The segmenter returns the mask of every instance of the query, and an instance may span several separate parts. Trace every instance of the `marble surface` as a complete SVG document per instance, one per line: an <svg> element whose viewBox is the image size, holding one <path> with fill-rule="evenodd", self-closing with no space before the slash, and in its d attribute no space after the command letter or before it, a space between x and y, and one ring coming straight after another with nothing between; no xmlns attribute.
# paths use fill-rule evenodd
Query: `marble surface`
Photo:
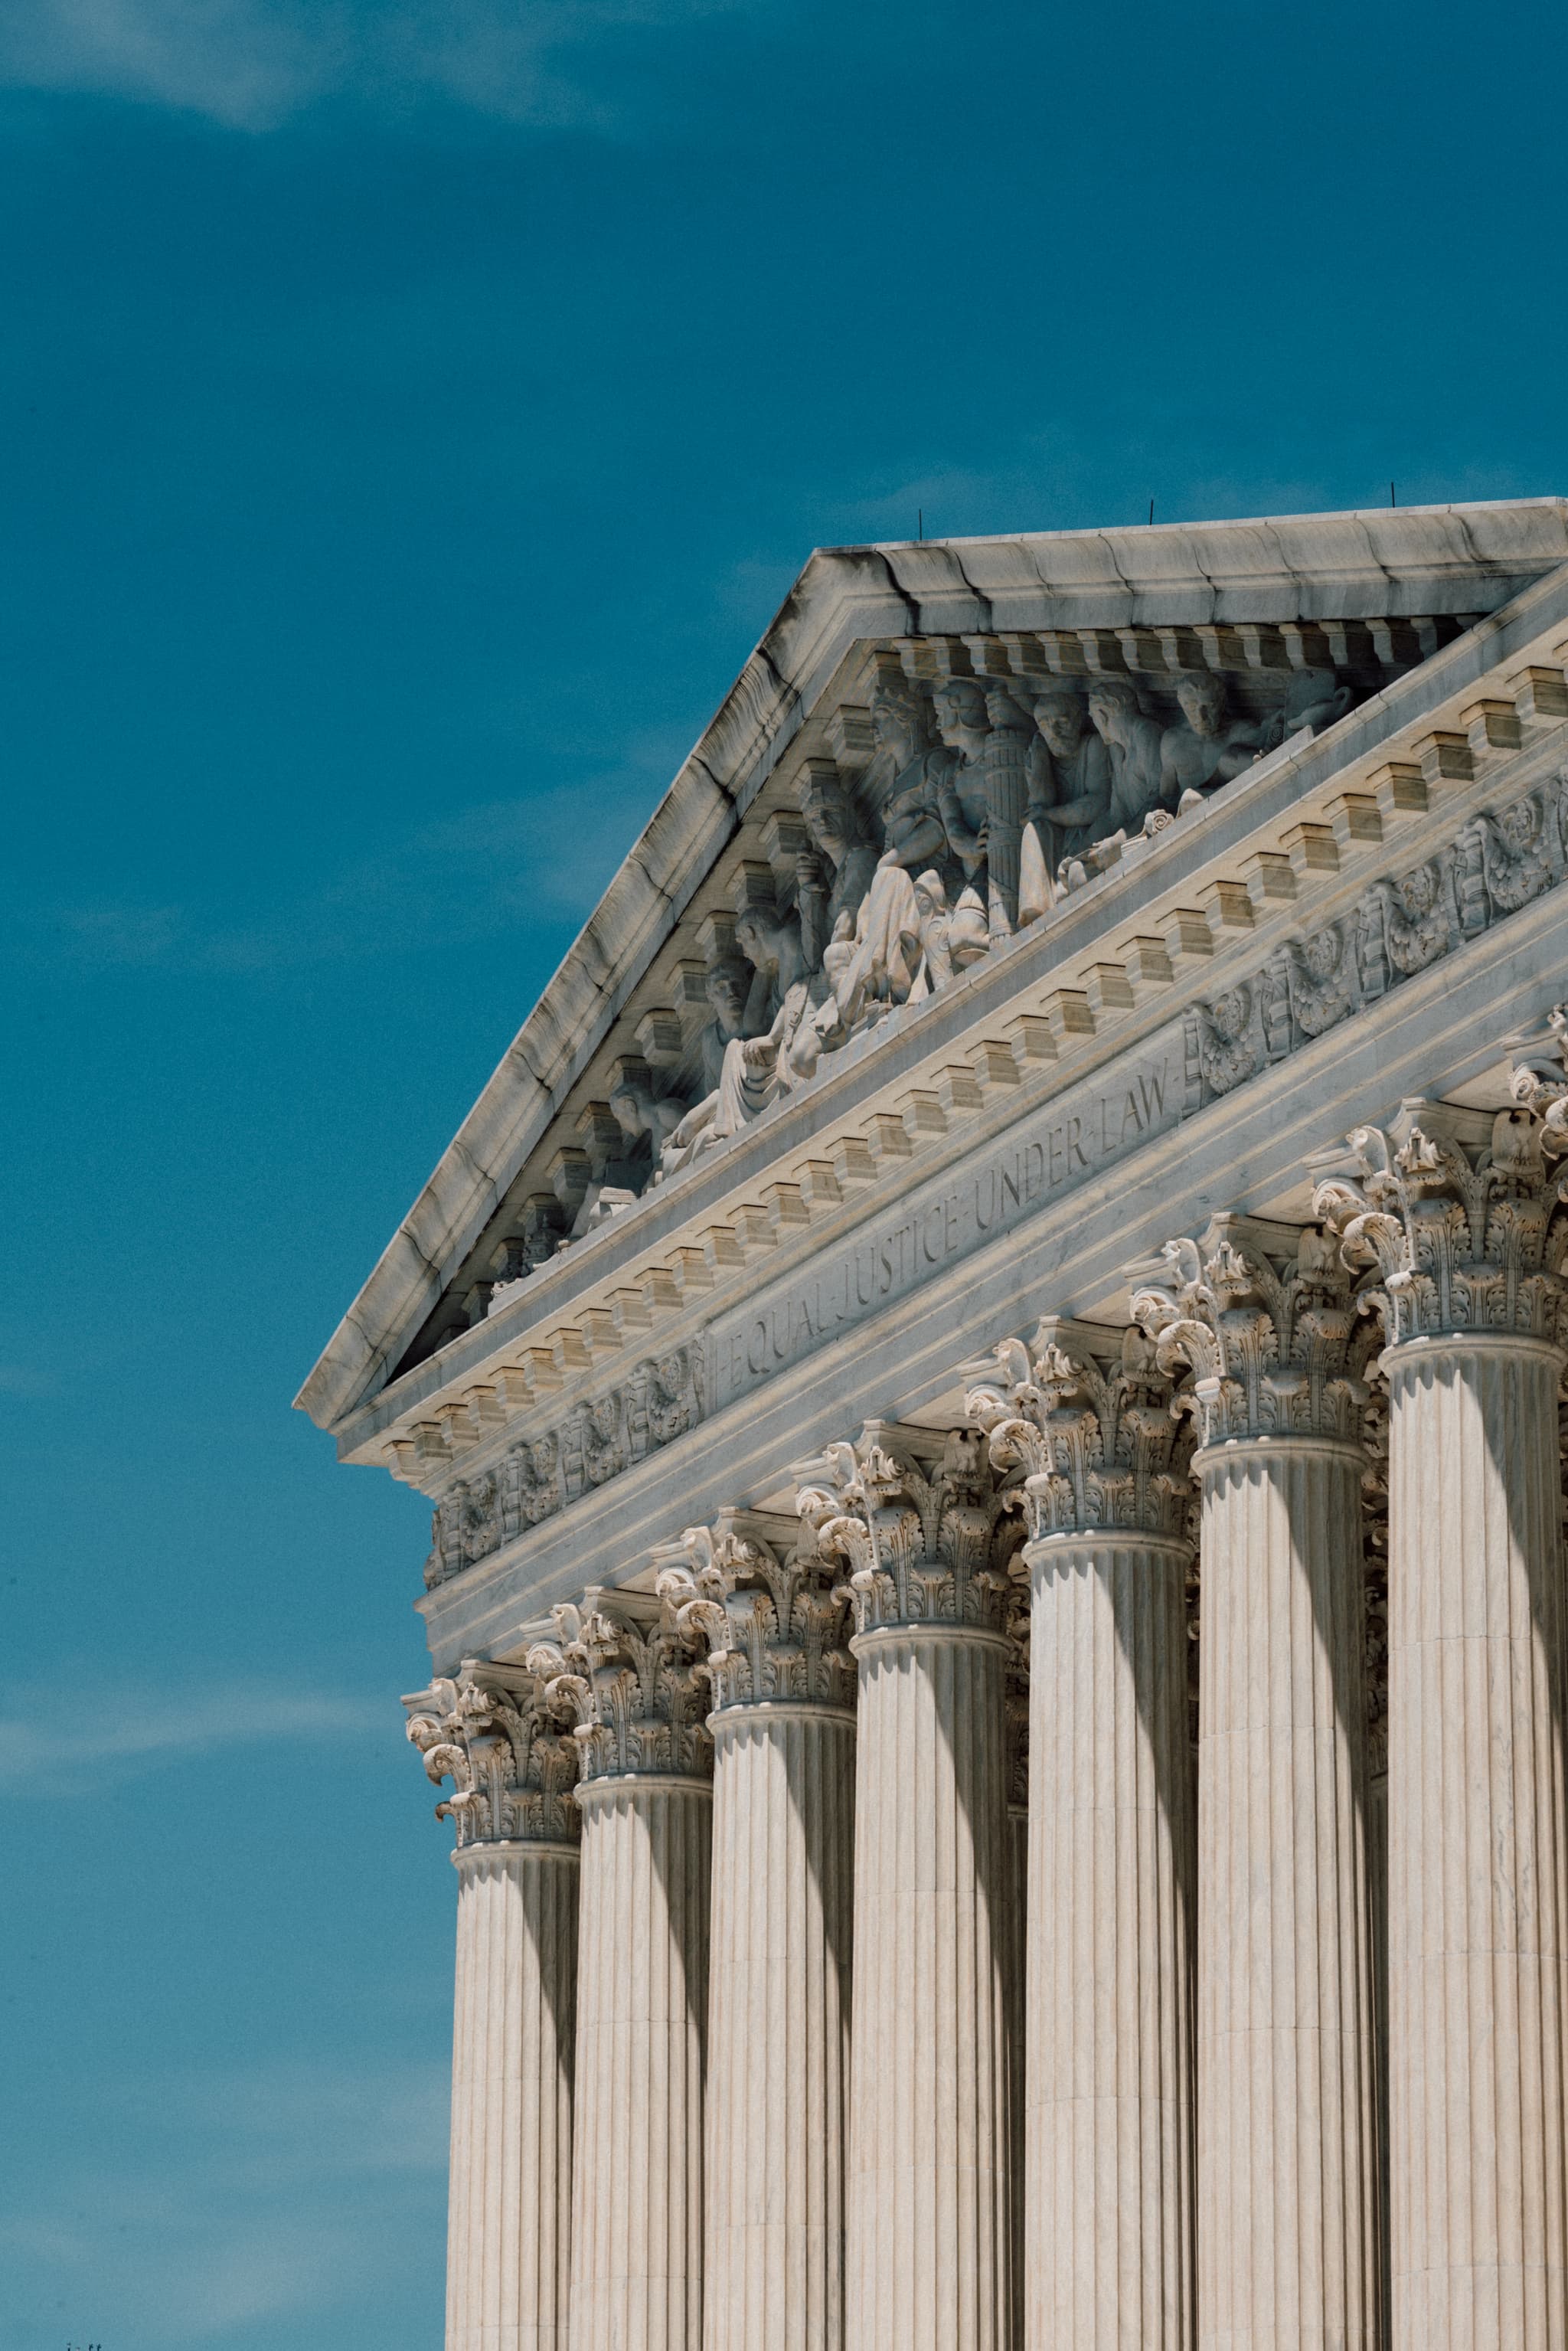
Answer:
<svg viewBox="0 0 1568 2351"><path fill-rule="evenodd" d="M299 1401L322 1425L335 1425L386 1380L491 1220L685 914L783 765L801 755L834 674L870 641L1047 631L1102 632L1221 631L1315 625L1319 620L1490 611L1568 557L1568 531L1557 501L1517 505L1270 519L1260 522L820 551L647 828L307 1382Z"/></svg>

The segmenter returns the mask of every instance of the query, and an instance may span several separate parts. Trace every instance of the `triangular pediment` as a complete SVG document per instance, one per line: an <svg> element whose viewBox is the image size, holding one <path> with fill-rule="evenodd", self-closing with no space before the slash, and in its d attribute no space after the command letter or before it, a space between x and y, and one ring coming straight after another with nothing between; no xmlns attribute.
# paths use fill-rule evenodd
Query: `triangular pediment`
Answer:
<svg viewBox="0 0 1568 2351"><path fill-rule="evenodd" d="M1057 938L1083 960L1100 882L1160 851L1162 836L1249 792L1271 807L1335 728L1350 750L1369 743L1413 675L1568 561L1568 507L1548 501L825 550L815 553L309 1375L298 1403L354 1449L350 1420L390 1388L425 1392L445 1350L465 1361L537 1296L549 1303L574 1251L633 1248L692 1258L681 1208L718 1184L725 1155L759 1186L767 1138L811 1100L834 1101L945 1030L1009 968L1039 963ZM723 1053L727 1037L766 1044L781 1020L796 1074L776 1084L764 1050L727 1133L705 1137L702 1105L748 1080ZM609 1345L655 1322L641 1275L599 1312ZM570 1379L558 1344L557 1377L517 1353L520 1390ZM852 1186L864 1172L851 1150L839 1175ZM377 1427L398 1419L389 1395Z"/></svg>

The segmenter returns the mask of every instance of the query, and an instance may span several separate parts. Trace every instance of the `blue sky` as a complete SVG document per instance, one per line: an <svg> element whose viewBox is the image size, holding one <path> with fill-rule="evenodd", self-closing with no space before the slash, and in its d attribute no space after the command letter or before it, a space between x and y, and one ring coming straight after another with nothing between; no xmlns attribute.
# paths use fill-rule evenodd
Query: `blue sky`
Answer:
<svg viewBox="0 0 1568 2351"><path fill-rule="evenodd" d="M0 20L0 486L7 554L0 676L8 796L0 943L9 1010L0 1418L8 1434L1 1707L8 2126L0 2159L0 2351L422 2351L439 2343L453 1877L395 1700L423 1680L418 1498L333 1462L330 1445L287 1408L297 1384L812 544L965 530L1330 507L1568 490L1560 9L1050 5L868 0L16 0Z"/></svg>

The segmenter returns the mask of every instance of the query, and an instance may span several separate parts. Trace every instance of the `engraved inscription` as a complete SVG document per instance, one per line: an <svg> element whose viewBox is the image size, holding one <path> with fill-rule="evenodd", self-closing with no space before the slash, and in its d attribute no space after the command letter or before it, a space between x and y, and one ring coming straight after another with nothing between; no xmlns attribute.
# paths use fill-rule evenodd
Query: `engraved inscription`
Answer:
<svg viewBox="0 0 1568 2351"><path fill-rule="evenodd" d="M1117 1067L1022 1119L970 1164L934 1180L908 1199L898 1217L874 1225L715 1324L710 1338L717 1406L753 1389L1053 1202L1157 1134L1172 1129L1184 1116L1184 1058L1180 1030L1173 1029Z"/></svg>

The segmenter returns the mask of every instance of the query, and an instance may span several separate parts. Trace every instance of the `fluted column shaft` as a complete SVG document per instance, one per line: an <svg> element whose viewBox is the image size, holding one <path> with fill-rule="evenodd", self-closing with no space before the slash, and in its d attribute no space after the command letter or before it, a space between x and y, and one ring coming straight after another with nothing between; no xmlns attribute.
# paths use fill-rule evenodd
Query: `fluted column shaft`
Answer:
<svg viewBox="0 0 1568 2351"><path fill-rule="evenodd" d="M1155 1537L1108 1531L1051 1538L1029 1546L1031 1583L1027 2294L1029 2351L1104 2351L1133 2346L1186 2351L1192 2341L1192 1924L1194 1844L1186 1695L1185 1580L1189 1547Z"/></svg>
<svg viewBox="0 0 1568 2351"><path fill-rule="evenodd" d="M582 1823L572 2241L572 2351L700 2351L702 2334L703 2115L712 1805L707 1780L638 1773L586 1780L576 1791Z"/></svg>
<svg viewBox="0 0 1568 2351"><path fill-rule="evenodd" d="M1016 2351L1023 2351L1026 2324L1026 2271L1025 2267L1027 2109L1027 1942L1030 1820L1028 1805L1015 1802L1009 1805L1008 1824L1010 1866L1010 1949L1006 1977L1008 2006L1009 2089L1011 2186L1009 2229L1012 2252L1012 2341Z"/></svg>
<svg viewBox="0 0 1568 2351"><path fill-rule="evenodd" d="M707 2105L706 2342L708 2351L841 2351L844 2339L844 2212L852 1911L854 1714L841 1707L758 1702L727 1707L709 1719L715 1740L714 1852Z"/></svg>
<svg viewBox="0 0 1568 2351"><path fill-rule="evenodd" d="M849 2351L1006 2351L1012 2302L1006 1976L1010 1880L1002 1680L1008 1644L998 1633L951 1623L885 1625L854 1641L861 1671L856 1797L852 2093L848 2230Z"/></svg>
<svg viewBox="0 0 1568 2351"><path fill-rule="evenodd" d="M1408 1340L1385 1355L1391 1388L1389 1629L1389 2020L1395 2342L1401 2351L1558 2351L1568 2340L1564 2165L1565 1893L1563 1732L1563 1591L1556 1349L1523 1336L1469 1334Z"/></svg>
<svg viewBox="0 0 1568 2351"><path fill-rule="evenodd" d="M1198 2337L1215 2351L1351 2350L1378 2342L1375 2082L1364 1820L1364 1574L1359 1518L1360 1448L1335 1438L1284 1435L1215 1445L1201 1454L1203 1650L1198 1761Z"/></svg>
<svg viewBox="0 0 1568 2351"><path fill-rule="evenodd" d="M568 2351L574 2011L577 1954L578 1852L576 1843L476 1843L453 1854L459 1874L451 2135L446 2322L446 2351Z"/></svg>

